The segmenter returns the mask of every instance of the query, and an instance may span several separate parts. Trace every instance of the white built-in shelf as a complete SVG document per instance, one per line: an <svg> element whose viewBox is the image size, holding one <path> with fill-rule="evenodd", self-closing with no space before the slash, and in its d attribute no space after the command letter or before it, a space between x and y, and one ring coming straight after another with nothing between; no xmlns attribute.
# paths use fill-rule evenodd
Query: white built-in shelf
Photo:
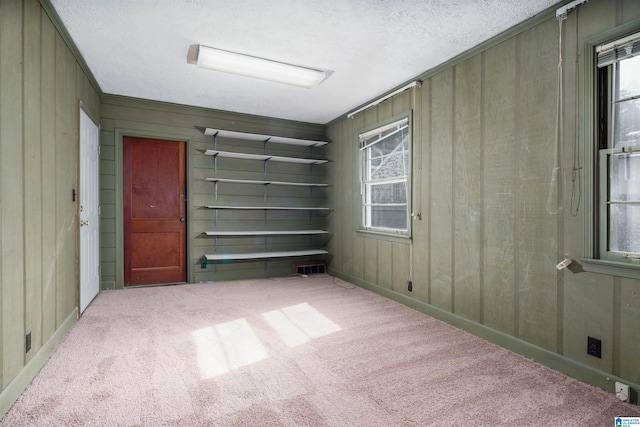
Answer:
<svg viewBox="0 0 640 427"><path fill-rule="evenodd" d="M277 156L262 154L253 154L212 150L210 149L205 151L205 155L217 157L231 158L251 160L270 161L290 163L311 164L320 164L327 163L329 160L319 159L313 159Z"/></svg>
<svg viewBox="0 0 640 427"><path fill-rule="evenodd" d="M298 145L312 147L325 145L329 142L325 140L312 140L292 138L259 134L223 130L210 128L206 128L204 132L205 135L228 138L259 141L273 143L271 142L293 145Z"/></svg>
<svg viewBox="0 0 640 427"><path fill-rule="evenodd" d="M317 183L288 182L280 181L254 180L235 179L215 178L206 178L205 181L216 182L248 184L274 185L291 186L314 187L327 187L329 184Z"/></svg>
<svg viewBox="0 0 640 427"><path fill-rule="evenodd" d="M211 209L219 209L242 210L329 210L329 208L321 207L275 207L269 206L271 207L259 206L232 206L210 205L206 206L206 208Z"/></svg>
<svg viewBox="0 0 640 427"><path fill-rule="evenodd" d="M309 180L314 165L325 164L328 160L308 158L277 156L267 154L269 145L273 143L295 145L309 148L309 157L313 157L312 153L314 148L329 143L325 140L310 140L224 130L210 128L206 128L203 134L213 136L213 149L206 150L203 154L214 157L214 170L217 171L218 158L244 159L264 162L264 173L267 178L267 165L271 162L280 162L294 164L309 165ZM239 260L279 258L325 255L329 252L322 249L302 249L289 251L256 252L232 254L226 253L204 254L204 269L207 261ZM264 240L264 247L252 246L256 249L267 249L268 236L320 235L329 233L326 230L270 230L266 231L254 230L231 230L205 231L206 236L215 237L216 247L215 252L218 252L218 237L231 236L262 236ZM328 184L318 183L222 178L205 178L206 181L215 183L215 199L217 200L218 183L224 183L264 185L264 200L267 201L267 189L269 185L308 187L310 199L314 187L328 187ZM208 205L203 208L215 210L216 224L219 210L264 210L265 222L267 222L267 211L329 211L329 208L321 207L265 206L248 206ZM218 138L228 138L262 142L264 154L241 153L232 151L222 151L217 149Z"/></svg>
<svg viewBox="0 0 640 427"><path fill-rule="evenodd" d="M329 231L321 230L285 230L283 231L207 231L205 232L207 236L271 236L304 235L327 234Z"/></svg>
<svg viewBox="0 0 640 427"><path fill-rule="evenodd" d="M206 261L232 260L251 259L279 258L304 256L321 255L325 255L329 251L317 249L318 250L308 250L288 251L266 252L243 253L233 254L205 254Z"/></svg>

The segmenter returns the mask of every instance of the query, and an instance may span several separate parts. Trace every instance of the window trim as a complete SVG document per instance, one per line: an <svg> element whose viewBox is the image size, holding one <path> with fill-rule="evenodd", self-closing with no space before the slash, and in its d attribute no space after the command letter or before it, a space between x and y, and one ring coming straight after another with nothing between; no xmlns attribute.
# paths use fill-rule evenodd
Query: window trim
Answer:
<svg viewBox="0 0 640 427"><path fill-rule="evenodd" d="M356 153L358 164L357 187L358 185L357 198L357 227L356 232L368 237L377 237L392 241L403 242L407 242L411 240L412 236L412 219L411 215L412 211L413 194L412 190L413 170L413 142L414 136L412 116L412 111L408 110L360 129L357 132L357 138ZM407 193L407 230L403 231L374 227L365 227L364 222L364 209L363 199L364 195L363 191L364 187L362 182L364 163L363 155L365 148L361 150L360 136L388 126L394 123L407 119L409 134L409 171L406 179Z"/></svg>
<svg viewBox="0 0 640 427"><path fill-rule="evenodd" d="M585 146L583 151L584 169L583 219L584 223L583 240L583 255L581 259L584 271L635 279L640 279L640 260L624 262L608 259L600 255L600 228L606 225L606 218L602 218L598 199L599 189L600 148L598 144L599 121L596 116L598 101L598 79L596 63L597 59L596 50L598 46L606 45L640 31L640 20L636 20L601 34L584 42L583 48L584 68L583 91L585 96L583 121L584 125L583 131Z"/></svg>

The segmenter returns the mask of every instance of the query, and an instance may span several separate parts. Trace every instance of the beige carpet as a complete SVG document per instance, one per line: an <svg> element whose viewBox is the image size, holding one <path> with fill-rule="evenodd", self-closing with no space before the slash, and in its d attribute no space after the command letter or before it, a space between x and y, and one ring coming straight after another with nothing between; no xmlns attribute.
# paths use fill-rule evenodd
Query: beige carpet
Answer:
<svg viewBox="0 0 640 427"><path fill-rule="evenodd" d="M612 395L572 379L399 304L326 275L317 276L130 289L101 293L66 337L58 350L2 421L1 426L435 426L613 426L615 415L640 416L640 407L623 403Z"/></svg>

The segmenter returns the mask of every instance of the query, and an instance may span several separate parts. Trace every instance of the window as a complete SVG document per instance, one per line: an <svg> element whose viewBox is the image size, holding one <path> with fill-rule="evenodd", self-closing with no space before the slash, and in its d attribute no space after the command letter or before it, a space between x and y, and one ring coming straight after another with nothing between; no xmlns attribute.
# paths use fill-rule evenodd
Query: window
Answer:
<svg viewBox="0 0 640 427"><path fill-rule="evenodd" d="M595 194L597 202L596 243L597 258L620 263L640 264L640 33L596 47L597 63L597 159L597 188Z"/></svg>
<svg viewBox="0 0 640 427"><path fill-rule="evenodd" d="M360 134L359 139L361 166L361 230L391 234L409 235L410 199L410 128L408 116L399 120Z"/></svg>

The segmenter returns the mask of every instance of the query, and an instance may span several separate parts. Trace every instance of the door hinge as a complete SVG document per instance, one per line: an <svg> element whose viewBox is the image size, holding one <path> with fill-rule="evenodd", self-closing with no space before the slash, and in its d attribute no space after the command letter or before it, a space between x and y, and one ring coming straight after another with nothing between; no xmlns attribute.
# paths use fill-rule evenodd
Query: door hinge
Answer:
<svg viewBox="0 0 640 427"><path fill-rule="evenodd" d="M100 217L101 213L101 207L99 204L98 209L98 214Z"/></svg>

